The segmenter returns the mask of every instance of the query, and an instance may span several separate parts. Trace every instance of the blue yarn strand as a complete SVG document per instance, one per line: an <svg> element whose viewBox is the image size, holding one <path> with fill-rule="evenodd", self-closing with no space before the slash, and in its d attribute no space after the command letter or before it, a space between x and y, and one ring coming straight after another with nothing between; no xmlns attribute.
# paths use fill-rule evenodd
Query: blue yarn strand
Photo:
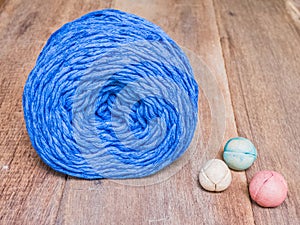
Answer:
<svg viewBox="0 0 300 225"><path fill-rule="evenodd" d="M29 75L24 88L23 99L24 116L28 133L33 146L43 161L55 170L71 176L89 179L104 178L115 178L119 179L144 177L155 173L167 166L180 157L187 149L193 137L197 121L198 103L198 86L194 78L192 70L187 57L175 42L157 26L137 16L116 10L108 9L89 13L65 25L51 35L39 56L35 66Z"/></svg>

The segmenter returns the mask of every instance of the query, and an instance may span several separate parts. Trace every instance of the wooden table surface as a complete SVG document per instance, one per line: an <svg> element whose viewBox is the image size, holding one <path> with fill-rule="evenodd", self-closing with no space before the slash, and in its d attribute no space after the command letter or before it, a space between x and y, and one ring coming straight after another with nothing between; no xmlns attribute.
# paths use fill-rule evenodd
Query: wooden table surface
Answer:
<svg viewBox="0 0 300 225"><path fill-rule="evenodd" d="M300 113L300 26L299 1L293 0L286 2L282 0L149 0L86 0L82 1L68 0L0 0L0 224L129 224L213 224L250 224L265 225L300 224ZM199 83L200 89L199 103L201 107L199 114L201 126L196 136L200 137L196 144L196 151L191 159L177 173L162 181L151 185L134 186L110 180L82 180L62 175L52 170L43 163L31 146L25 127L22 108L22 92L27 77L34 65L38 55L49 36L66 22L71 21L88 12L105 8L114 8L133 13L149 20L160 26L182 47L191 51L200 58L210 71L207 78L216 80L210 91L205 86L209 81ZM200 188L197 177L203 162L211 157L221 158L223 144L230 138L238 135L249 138L257 147L259 156L254 165L245 172L233 172L233 181L229 189L222 193L209 193ZM255 172L265 169L275 170L283 174L288 183L289 189L288 197L282 205L274 209L261 208L249 199L248 184ZM223 96L222 100L212 95L215 91ZM202 79L199 74L195 74L198 82ZM210 147L206 143L213 143L214 147Z"/></svg>

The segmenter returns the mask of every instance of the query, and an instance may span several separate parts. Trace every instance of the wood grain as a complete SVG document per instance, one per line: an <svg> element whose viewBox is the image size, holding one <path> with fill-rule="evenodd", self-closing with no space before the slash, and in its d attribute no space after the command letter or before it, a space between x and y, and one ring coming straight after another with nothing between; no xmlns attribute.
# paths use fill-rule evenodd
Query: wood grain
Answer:
<svg viewBox="0 0 300 225"><path fill-rule="evenodd" d="M300 218L300 194L299 190L300 176L299 168L300 118L299 110L300 106L299 96L300 92L300 39L299 32L291 19L287 15L284 1L232 1L229 6L225 0L215 0L218 24L220 29L223 51L233 104L239 134L251 138L258 149L259 156L257 162L247 172L247 177L249 181L255 172L266 169L281 172L286 179L289 187L288 199L280 207L273 209L263 209L253 203L253 211L256 224L299 224Z"/></svg>
<svg viewBox="0 0 300 225"><path fill-rule="evenodd" d="M300 0L287 0L286 3L287 10L290 15L294 21L296 25L300 28Z"/></svg>
<svg viewBox="0 0 300 225"><path fill-rule="evenodd" d="M82 13L86 13L97 6L101 8L105 7L109 7L109 3L91 1L87 6L73 2L61 1L42 2L40 1L16 1L1 1L0 8L0 66L1 70L0 85L0 191L0 224L54 224L56 220L58 210L66 181L66 177L53 171L44 164L31 146L24 124L22 108L22 98L23 86L29 73L33 66L38 55L49 36L53 32L66 22L77 17ZM71 8L75 5L81 8L81 12L76 13L76 9Z"/></svg>
<svg viewBox="0 0 300 225"><path fill-rule="evenodd" d="M204 192L199 186L197 176L203 160L204 150L200 148L200 143L197 143L197 151L190 162L175 175L163 182L153 185L135 187L127 185L121 185L109 180L93 182L80 180L72 178L68 179L58 219L60 224L239 224L254 224L249 198L247 192L246 178L244 173L234 173L234 180L230 189L221 194L215 194ZM154 1L141 1L129 5L127 1L115 1L113 7L137 14L159 25L182 46L186 47L201 55L203 60L213 72L218 82L218 86L214 87L221 89L226 101L226 131L225 138L237 135L231 105L217 27L215 19L213 6L211 1L205 1L201 3L197 1ZM201 133L206 133L203 142L207 141L211 126L208 120L207 111L209 112L209 102L205 101L205 97L202 92L199 101L203 107L199 115L207 115L200 120L208 125ZM218 149L204 149L207 151L212 151L208 156L213 157L219 156L220 145ZM234 202L237 207L229 207L228 202ZM196 73L197 77L202 75Z"/></svg>
<svg viewBox="0 0 300 225"><path fill-rule="evenodd" d="M198 0L149 0L87 0L83 1L65 0L42 1L36 0L0 0L0 192L0 224L173 224L250 224L299 224L299 165L298 149L299 145L299 86L300 34L298 25L289 15L284 1L250 1ZM199 126L192 145L196 150L194 154L190 153L170 167L153 177L138 180L116 181L106 179L91 181L78 179L58 174L46 166L39 158L31 146L24 124L21 97L26 79L38 55L49 36L65 23L75 19L87 12L112 7L136 14L149 20L162 27L195 60L191 60L194 67L206 68L195 73L200 89L199 106ZM259 159L248 172L233 172L233 182L229 189L222 193L211 193L203 191L198 183L198 173L205 160L215 157L220 158L223 146L227 139L238 134L250 138L258 147ZM290 191L287 201L281 206L275 209L263 209L250 201L246 184L257 170L274 169L283 174L287 179ZM178 173L172 174L173 168L180 169ZM224 117L218 117L219 113L224 113ZM167 179L162 179L167 174Z"/></svg>

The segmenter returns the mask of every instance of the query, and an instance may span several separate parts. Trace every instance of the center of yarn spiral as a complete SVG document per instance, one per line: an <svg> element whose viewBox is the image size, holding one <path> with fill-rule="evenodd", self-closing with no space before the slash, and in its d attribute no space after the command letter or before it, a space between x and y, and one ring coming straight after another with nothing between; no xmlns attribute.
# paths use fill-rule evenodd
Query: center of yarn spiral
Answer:
<svg viewBox="0 0 300 225"><path fill-rule="evenodd" d="M180 157L187 149L193 137L197 121L198 103L198 86L194 78L192 70L187 58L183 52L173 40L157 26L137 16L116 10L107 9L90 13L72 22L66 24L51 36L39 56L35 66L29 75L24 89L23 100L24 115L29 136L33 146L44 162L54 169L65 174L88 179L103 178L135 178L144 177L155 173L167 166Z"/></svg>

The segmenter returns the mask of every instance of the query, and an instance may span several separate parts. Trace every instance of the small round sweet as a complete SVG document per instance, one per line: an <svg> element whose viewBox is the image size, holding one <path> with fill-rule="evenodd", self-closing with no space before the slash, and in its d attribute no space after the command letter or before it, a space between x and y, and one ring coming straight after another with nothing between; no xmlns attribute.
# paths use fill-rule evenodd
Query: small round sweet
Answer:
<svg viewBox="0 0 300 225"><path fill-rule="evenodd" d="M282 175L274 171L261 171L257 173L256 173L252 179L249 186L249 190L251 198L259 205L263 207L276 207L278 206L286 199L288 190L287 183Z"/></svg>
<svg viewBox="0 0 300 225"><path fill-rule="evenodd" d="M228 188L230 184L232 179L230 170L226 164L221 160L217 159L212 159L208 161L207 161L203 168L201 170L199 176L199 181L202 187L207 190L210 191L220 192Z"/></svg>
<svg viewBox="0 0 300 225"><path fill-rule="evenodd" d="M236 137L229 140L224 147L223 158L226 163L231 169L238 170L245 170L247 169L253 164L257 157L257 151L255 147L251 141L245 138L241 137Z"/></svg>

